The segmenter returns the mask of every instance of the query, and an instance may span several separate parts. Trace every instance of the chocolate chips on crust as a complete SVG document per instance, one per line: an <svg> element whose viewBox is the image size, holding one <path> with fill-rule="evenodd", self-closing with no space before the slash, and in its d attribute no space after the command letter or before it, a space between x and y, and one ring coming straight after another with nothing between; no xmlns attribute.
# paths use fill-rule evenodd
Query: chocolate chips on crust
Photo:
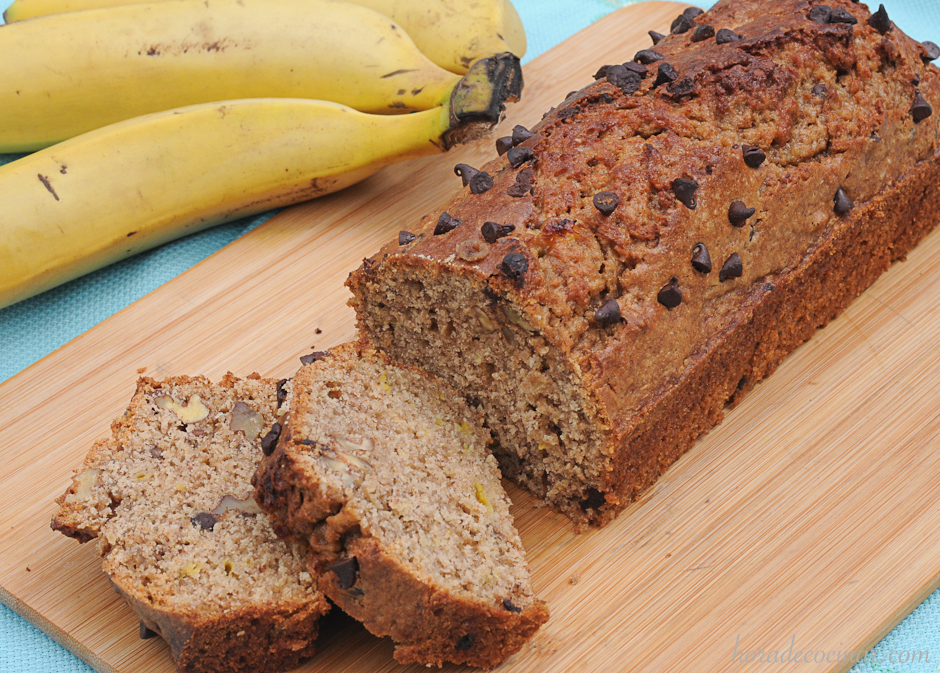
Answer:
<svg viewBox="0 0 940 673"><path fill-rule="evenodd" d="M507 152L507 158L511 167L515 169L518 168L527 162L536 159L532 149L528 147L514 147Z"/></svg>
<svg viewBox="0 0 940 673"><path fill-rule="evenodd" d="M868 25L876 30L883 35L889 31L891 27L891 22L883 4L880 4L878 10L869 17L867 21Z"/></svg>
<svg viewBox="0 0 940 673"><path fill-rule="evenodd" d="M594 321L603 325L611 325L619 323L622 319L619 303L614 298L608 299L598 308L593 317Z"/></svg>
<svg viewBox="0 0 940 673"><path fill-rule="evenodd" d="M469 185L470 191L474 194L480 194L485 192L493 187L493 179L487 172L478 170L466 164L457 164L454 168L454 173L461 177L464 187Z"/></svg>
<svg viewBox="0 0 940 673"><path fill-rule="evenodd" d="M914 101L910 110L911 115L915 123L919 123L932 115L932 108L923 96L919 90L916 90Z"/></svg>
<svg viewBox="0 0 940 673"><path fill-rule="evenodd" d="M708 250L704 243L699 243L694 246L691 261L693 268L702 273L710 273L712 269L712 262Z"/></svg>
<svg viewBox="0 0 940 673"><path fill-rule="evenodd" d="M940 46L931 41L925 41L921 43L924 48L924 51L922 55L922 60L927 63L940 58Z"/></svg>
<svg viewBox="0 0 940 673"><path fill-rule="evenodd" d="M839 187L834 197L834 210L836 214L843 215L854 209L854 203L848 196L842 187Z"/></svg>
<svg viewBox="0 0 940 673"><path fill-rule="evenodd" d="M433 233L435 236L447 233L457 228L463 221L459 218L454 218L444 211L440 216L436 225Z"/></svg>
<svg viewBox="0 0 940 673"><path fill-rule="evenodd" d="M698 189L699 185L696 181L683 178L677 178L672 183L672 190L677 200L690 209L695 209L697 204L695 197L696 190Z"/></svg>
<svg viewBox="0 0 940 673"><path fill-rule="evenodd" d="M657 61L663 60L664 56L654 50L642 50L637 52L633 60L638 63L645 65L649 65Z"/></svg>
<svg viewBox="0 0 940 673"><path fill-rule="evenodd" d="M730 255L723 265L719 273L719 281L723 282L732 278L737 278L743 276L743 264L739 254L735 252Z"/></svg>
<svg viewBox="0 0 940 673"><path fill-rule="evenodd" d="M525 256L519 253L510 253L505 256L500 264L500 270L506 277L515 281L520 288L524 283L524 276L528 269L528 262Z"/></svg>
<svg viewBox="0 0 940 673"><path fill-rule="evenodd" d="M612 214L619 204L619 197L616 193L608 191L597 192L593 198L593 205L599 212L605 216L608 216Z"/></svg>
<svg viewBox="0 0 940 673"><path fill-rule="evenodd" d="M755 169L761 166L766 159L766 155L764 151L755 146L746 145L742 145L742 151L743 159L746 165Z"/></svg>
<svg viewBox="0 0 940 673"><path fill-rule="evenodd" d="M484 240L490 244L494 244L498 239L506 236L515 230L515 226L511 224L503 225L494 222L488 221L481 226L481 233Z"/></svg>
<svg viewBox="0 0 940 673"><path fill-rule="evenodd" d="M707 25L700 25L694 31L692 37L692 42L701 42L716 36L714 27Z"/></svg>
<svg viewBox="0 0 940 673"><path fill-rule="evenodd" d="M728 215L729 220L732 226L739 227L743 226L749 218L755 214L756 210L753 208L748 208L743 201L735 200L730 205Z"/></svg>
<svg viewBox="0 0 940 673"><path fill-rule="evenodd" d="M741 41L741 37L731 30L726 28L722 28L717 31L716 36L716 44L723 44Z"/></svg>
<svg viewBox="0 0 940 673"><path fill-rule="evenodd" d="M673 278L669 283L661 288L657 295L657 301L668 309L674 308L680 305L682 301L682 296L681 291L678 286L677 278Z"/></svg>

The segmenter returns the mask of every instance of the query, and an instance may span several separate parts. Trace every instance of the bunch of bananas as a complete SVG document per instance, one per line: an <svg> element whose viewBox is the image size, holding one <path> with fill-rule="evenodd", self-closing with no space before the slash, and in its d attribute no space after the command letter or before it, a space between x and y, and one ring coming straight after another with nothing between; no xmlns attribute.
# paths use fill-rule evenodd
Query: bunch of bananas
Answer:
<svg viewBox="0 0 940 673"><path fill-rule="evenodd" d="M3 15L9 25L0 30L0 61L18 64L0 80L0 152L33 152L0 169L0 308L140 251L218 223L333 192L362 179L394 161L439 151L485 134L498 122L506 102L517 100L523 87L518 58L525 52L525 35L509 0L18 0Z"/></svg>

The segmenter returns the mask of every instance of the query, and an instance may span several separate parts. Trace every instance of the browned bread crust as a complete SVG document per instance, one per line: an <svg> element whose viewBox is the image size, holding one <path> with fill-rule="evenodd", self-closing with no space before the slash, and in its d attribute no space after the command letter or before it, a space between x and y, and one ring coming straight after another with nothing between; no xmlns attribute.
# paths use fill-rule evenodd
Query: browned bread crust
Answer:
<svg viewBox="0 0 940 673"><path fill-rule="evenodd" d="M271 455L263 459L254 478L257 502L271 516L279 536L309 542L311 571L320 575L320 589L336 604L377 636L389 636L396 642L395 657L399 662L438 665L449 662L492 668L517 651L549 617L546 605L532 596L525 567L513 570L521 582L489 602L475 585L457 593L413 558L407 558L362 510L362 500L326 478L316 466L322 455L330 456L331 433L350 433L353 442L367 441L368 429L327 425L318 433L305 419L328 416L321 403L326 396L315 384L314 368L331 367L325 376L336 381L344 399L355 397L367 408L374 390L363 389L342 370L357 366L350 360L367 358L380 363L380 368L427 381L431 384L419 394L420 406L401 402L406 419L428 414L445 427L464 417L474 418L465 405L445 402L453 393L420 370L398 368L378 353L361 353L359 345L347 345L332 350L325 360L303 368L294 379L290 415L283 419L279 440ZM522 550L508 513L508 499L502 492L496 467L482 469L487 434L470 419L463 436L476 435L462 448L455 442L453 453L469 452L464 475L433 487L447 499L469 478L483 484L494 519L481 535L506 537L501 545L511 551L517 565L523 561ZM391 491L405 503L405 518L424 516L426 511L438 511L434 502L419 502L405 478L397 479L384 470L412 472L412 463L393 461L389 463L377 453L390 439L388 434L378 434L373 449L359 453L357 458L371 463L379 481L396 481ZM367 478L355 488L367 493L363 499L372 504L384 500ZM440 550L422 542L414 553L430 558L451 548L443 543ZM494 564L508 561L487 555L472 561L491 573ZM413 443L420 454L422 426L416 423ZM403 384L389 373L390 396ZM341 571L329 570L339 562Z"/></svg>
<svg viewBox="0 0 940 673"><path fill-rule="evenodd" d="M252 375L243 381L229 374L217 385L202 377L177 377L161 381L141 377L127 411L112 423L112 436L95 444L68 491L57 500L59 507L51 527L82 542L97 539L103 567L114 587L141 619L141 637L162 636L179 671L183 673L274 673L294 668L314 653L320 618L329 607L307 570L302 546L278 540L265 516L253 504L249 479L261 455L260 440L277 418L277 383ZM227 496L236 508L211 513ZM242 423L235 421L235 405L242 404Z"/></svg>
<svg viewBox="0 0 940 673"><path fill-rule="evenodd" d="M400 362L421 365L481 403L500 446L498 453L504 473L580 522L604 523L636 498L702 434L721 420L725 403L734 403L928 233L937 221L938 116L930 113L940 102L940 80L923 47L850 0L723 1L691 21L691 29L660 41L640 81L617 67L552 110L516 149L481 168L493 176L491 190L465 190L396 243L389 244L349 279L361 332L373 345ZM702 27L730 29L733 40L720 42Z"/></svg>

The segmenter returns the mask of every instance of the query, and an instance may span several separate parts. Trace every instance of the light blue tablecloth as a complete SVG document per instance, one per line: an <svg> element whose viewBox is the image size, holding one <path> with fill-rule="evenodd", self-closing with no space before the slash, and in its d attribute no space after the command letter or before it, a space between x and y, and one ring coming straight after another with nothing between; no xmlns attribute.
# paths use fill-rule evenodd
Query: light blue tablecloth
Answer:
<svg viewBox="0 0 940 673"><path fill-rule="evenodd" d="M109 316L189 268L266 219L262 216L224 225L156 249L0 311L0 383ZM851 673L935 673L940 670L940 590L928 598L872 651L870 659L856 666ZM529 49L525 60L530 60L630 0L513 0L527 29ZM0 606L0 673L86 673L92 670L6 607ZM931 40L940 43L940 0L884 0L890 18L917 40ZM929 661L908 662L905 652L928 652ZM846 646L834 643L804 644L826 650ZM12 155L0 155L0 164L13 159ZM13 0L0 0L1 12ZM696 4L706 7L713 3L699 0ZM4 64L4 68L15 67L15 63ZM729 642L729 658L733 644Z"/></svg>

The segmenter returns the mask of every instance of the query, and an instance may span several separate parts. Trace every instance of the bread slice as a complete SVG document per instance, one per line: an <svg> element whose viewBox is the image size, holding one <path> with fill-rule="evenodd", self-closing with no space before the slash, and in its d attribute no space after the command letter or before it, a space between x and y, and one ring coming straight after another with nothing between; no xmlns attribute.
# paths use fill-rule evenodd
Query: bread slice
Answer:
<svg viewBox="0 0 940 673"><path fill-rule="evenodd" d="M292 402L275 451L263 460L255 477L256 497L263 510L273 515L277 532L310 543L312 572L321 572L320 588L328 597L377 636L390 636L396 643L395 658L403 663L441 664L446 661L492 668L514 652L549 618L546 605L534 596L521 542L513 524L496 461L487 449L491 434L482 426L482 417L449 388L420 370L397 366L383 356L353 343L323 353L294 377Z"/></svg>
<svg viewBox="0 0 940 673"><path fill-rule="evenodd" d="M940 83L930 50L905 35L884 15L851 0L720 0L708 13L678 17L673 33L625 64L602 65L594 82L568 97L531 128L513 130L513 148L479 168L457 166L465 186L453 200L410 226L362 266L349 280L361 337L399 363L420 366L480 403L495 437L502 473L581 523L604 524L634 501L706 431L792 351L838 314L896 260L902 259L940 220Z"/></svg>
<svg viewBox="0 0 940 673"><path fill-rule="evenodd" d="M277 418L278 384L254 375L243 381L227 374L218 385L203 378L140 379L128 410L112 424L112 437L95 444L66 494L62 495L51 527L82 542L97 538L104 571L141 620L141 638L159 634L166 640L178 669L186 673L271 672L289 669L313 654L320 616L329 608L307 568L303 546L279 540L253 500L250 478L262 455L261 443Z"/></svg>

